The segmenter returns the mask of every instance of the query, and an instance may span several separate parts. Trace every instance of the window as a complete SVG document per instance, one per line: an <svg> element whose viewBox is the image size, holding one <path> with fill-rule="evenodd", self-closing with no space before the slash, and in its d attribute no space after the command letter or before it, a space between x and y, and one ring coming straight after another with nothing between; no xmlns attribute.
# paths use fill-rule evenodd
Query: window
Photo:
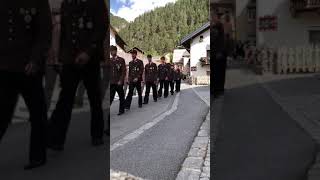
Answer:
<svg viewBox="0 0 320 180"><path fill-rule="evenodd" d="M199 42L203 42L203 36L201 34Z"/></svg>
<svg viewBox="0 0 320 180"><path fill-rule="evenodd" d="M320 30L312 30L310 31L309 32L309 43L311 44L315 44L320 45Z"/></svg>
<svg viewBox="0 0 320 180"><path fill-rule="evenodd" d="M248 17L248 22L255 22L256 18L256 9L254 8L248 8L247 11L248 15L247 13Z"/></svg>

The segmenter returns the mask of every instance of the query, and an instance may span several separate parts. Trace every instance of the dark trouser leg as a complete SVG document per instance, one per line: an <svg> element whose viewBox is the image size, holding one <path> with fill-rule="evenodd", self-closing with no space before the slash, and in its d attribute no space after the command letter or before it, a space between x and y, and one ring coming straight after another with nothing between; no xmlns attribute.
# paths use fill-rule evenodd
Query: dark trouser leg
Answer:
<svg viewBox="0 0 320 180"><path fill-rule="evenodd" d="M53 66L46 66L45 81L45 89L46 97L47 109L49 110L51 105L51 101L54 90L56 83L57 76L58 74L56 70Z"/></svg>
<svg viewBox="0 0 320 180"><path fill-rule="evenodd" d="M222 57L224 58L222 62L222 67L221 72L222 70L221 75L222 75L221 82L221 91L224 91L225 81L226 75L226 71L227 61L226 57Z"/></svg>
<svg viewBox="0 0 320 180"><path fill-rule="evenodd" d="M22 78L25 80L21 83L21 92L24 99L29 110L30 114L31 129L30 152L30 161L41 161L46 159L46 143L47 137L46 139L47 127L47 115L46 100L42 83L42 78L41 74L36 76L31 76Z"/></svg>
<svg viewBox="0 0 320 180"><path fill-rule="evenodd" d="M158 98L157 91L157 87L155 83L152 83L151 85L153 93L153 97L154 101L157 101L157 96Z"/></svg>
<svg viewBox="0 0 320 180"><path fill-rule="evenodd" d="M172 95L174 92L174 81L170 81L169 84L170 82L170 91Z"/></svg>
<svg viewBox="0 0 320 180"><path fill-rule="evenodd" d="M4 135L13 116L18 98L18 93L17 84L21 82L16 79L18 78L13 77L11 77L15 75L12 73L0 72L0 107L1 111L0 128L0 142Z"/></svg>
<svg viewBox="0 0 320 180"><path fill-rule="evenodd" d="M167 81L164 81L164 97L166 98L168 96L169 92L169 81L165 80Z"/></svg>
<svg viewBox="0 0 320 180"><path fill-rule="evenodd" d="M176 80L176 92L180 92L180 90L181 80Z"/></svg>
<svg viewBox="0 0 320 180"><path fill-rule="evenodd" d="M112 104L115 96L116 90L116 85L115 84L111 84L110 87L110 106Z"/></svg>
<svg viewBox="0 0 320 180"><path fill-rule="evenodd" d="M84 105L83 104L85 91L86 90L84 84L85 83L81 81L79 84L76 97L76 101L75 103L80 106Z"/></svg>
<svg viewBox="0 0 320 180"><path fill-rule="evenodd" d="M135 86L138 94L138 105L141 106L142 106L142 88L141 83L139 80L136 84L135 82Z"/></svg>
<svg viewBox="0 0 320 180"><path fill-rule="evenodd" d="M116 90L116 91L118 94L120 103L119 106L119 113L124 113L125 105L125 96L124 92L123 85L117 85Z"/></svg>
<svg viewBox="0 0 320 180"><path fill-rule="evenodd" d="M109 86L109 79L110 81L109 76L110 76L109 73L110 72L108 68L104 67L102 68L103 74L103 78L101 83L102 87L102 100L104 100L107 90L107 89Z"/></svg>
<svg viewBox="0 0 320 180"><path fill-rule="evenodd" d="M164 84L164 80L160 80L159 82L160 86L158 93L158 97L161 97L162 95Z"/></svg>
<svg viewBox="0 0 320 180"><path fill-rule="evenodd" d="M104 123L102 106L101 89L101 85L100 66L99 64L95 65L90 64L85 67L84 72L85 70L83 77L84 86L86 87L90 104L91 116L91 137L94 139L98 138L99 139L103 138Z"/></svg>
<svg viewBox="0 0 320 180"><path fill-rule="evenodd" d="M145 103L147 104L149 100L149 96L150 92L151 84L150 82L146 82L146 89L145 93L144 102Z"/></svg>
<svg viewBox="0 0 320 180"><path fill-rule="evenodd" d="M131 105L132 99L134 89L134 85L135 84L131 83L129 85L129 91L125 101L125 105L127 109L130 109Z"/></svg>
<svg viewBox="0 0 320 180"><path fill-rule="evenodd" d="M62 70L61 76L61 84L62 88L60 92L59 98L50 120L49 125L49 144L54 145L64 145L66 137L66 135L69 125L71 119L71 115L73 107L74 99L77 88L78 85L80 80L79 73L79 69L76 68L71 65L67 66L64 66Z"/></svg>

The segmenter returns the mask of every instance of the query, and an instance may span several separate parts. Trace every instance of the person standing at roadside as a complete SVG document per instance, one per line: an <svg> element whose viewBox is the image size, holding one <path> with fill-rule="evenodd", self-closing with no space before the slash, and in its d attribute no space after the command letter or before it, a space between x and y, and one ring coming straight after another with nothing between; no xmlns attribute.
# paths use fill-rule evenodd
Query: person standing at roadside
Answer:
<svg viewBox="0 0 320 180"><path fill-rule="evenodd" d="M213 97L217 98L218 97L224 93L225 76L226 70L226 62L225 41L225 36L224 29L223 25L220 20L220 15L215 11L213 12L212 22L211 31L212 37L211 41L216 43L213 43L213 47L214 59L212 64L211 62L211 68L213 71L213 79L214 77L213 84Z"/></svg>

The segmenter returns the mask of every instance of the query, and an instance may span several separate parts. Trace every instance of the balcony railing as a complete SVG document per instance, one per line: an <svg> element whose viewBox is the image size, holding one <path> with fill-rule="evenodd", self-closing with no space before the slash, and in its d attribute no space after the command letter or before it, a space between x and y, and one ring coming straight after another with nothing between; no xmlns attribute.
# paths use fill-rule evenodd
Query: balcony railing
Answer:
<svg viewBox="0 0 320 180"><path fill-rule="evenodd" d="M320 10L320 0L290 0L290 9L293 16L296 16L298 12L312 11L316 11Z"/></svg>

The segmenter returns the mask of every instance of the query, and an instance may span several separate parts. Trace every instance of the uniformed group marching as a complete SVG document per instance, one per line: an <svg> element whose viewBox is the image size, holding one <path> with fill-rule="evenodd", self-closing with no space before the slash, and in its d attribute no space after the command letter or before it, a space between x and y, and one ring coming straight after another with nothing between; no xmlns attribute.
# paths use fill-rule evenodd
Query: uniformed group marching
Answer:
<svg viewBox="0 0 320 180"><path fill-rule="evenodd" d="M152 56L150 55L147 56L148 62L144 67L143 61L137 58L137 51L135 50L131 51L132 59L129 63L128 77L129 91L126 98L124 88L126 73L126 65L125 60L117 55L117 46L110 46L111 59L110 63L112 74L111 72L110 93L110 104L112 104L116 93L118 94L120 103L119 106L119 111L118 115L122 115L125 111L130 109L133 95L135 88L138 95L138 105L140 109L143 104L148 104L149 100L150 91L152 88L153 98L154 102L157 102L158 98L162 97L167 98L169 94L169 86L171 95L175 92L180 92L180 88L182 75L179 68L175 69L174 65L165 62L165 57L161 57L161 63L157 66L152 60ZM144 98L142 96L142 89L144 83L146 87ZM160 86L158 91L157 87L158 84Z"/></svg>
<svg viewBox="0 0 320 180"><path fill-rule="evenodd" d="M61 65L61 70L56 66L57 62L54 62L47 57L53 54L49 50L51 45L52 33L52 21L51 10L49 4L46 0L30 0L26 1L18 0L5 0L1 2L0 11L0 22L2 27L0 33L0 142L3 137L12 119L19 95L23 97L30 113L31 131L29 162L25 167L26 170L35 168L46 164L46 154L47 148L58 151L63 150L66 138L68 128L71 117L74 99L77 88L80 81L83 83L87 90L91 109L91 137L93 146L98 146L104 144L104 122L102 106L101 87L100 66L105 63L104 52L104 41L106 37L107 27L107 7L103 0L64 0L61 7L61 14L60 49L58 57L53 58L58 60ZM43 84L43 76L55 71L59 71L61 89L59 98L51 117L47 121L47 112L50 99L50 95L46 97ZM48 89L52 89L48 83Z"/></svg>

